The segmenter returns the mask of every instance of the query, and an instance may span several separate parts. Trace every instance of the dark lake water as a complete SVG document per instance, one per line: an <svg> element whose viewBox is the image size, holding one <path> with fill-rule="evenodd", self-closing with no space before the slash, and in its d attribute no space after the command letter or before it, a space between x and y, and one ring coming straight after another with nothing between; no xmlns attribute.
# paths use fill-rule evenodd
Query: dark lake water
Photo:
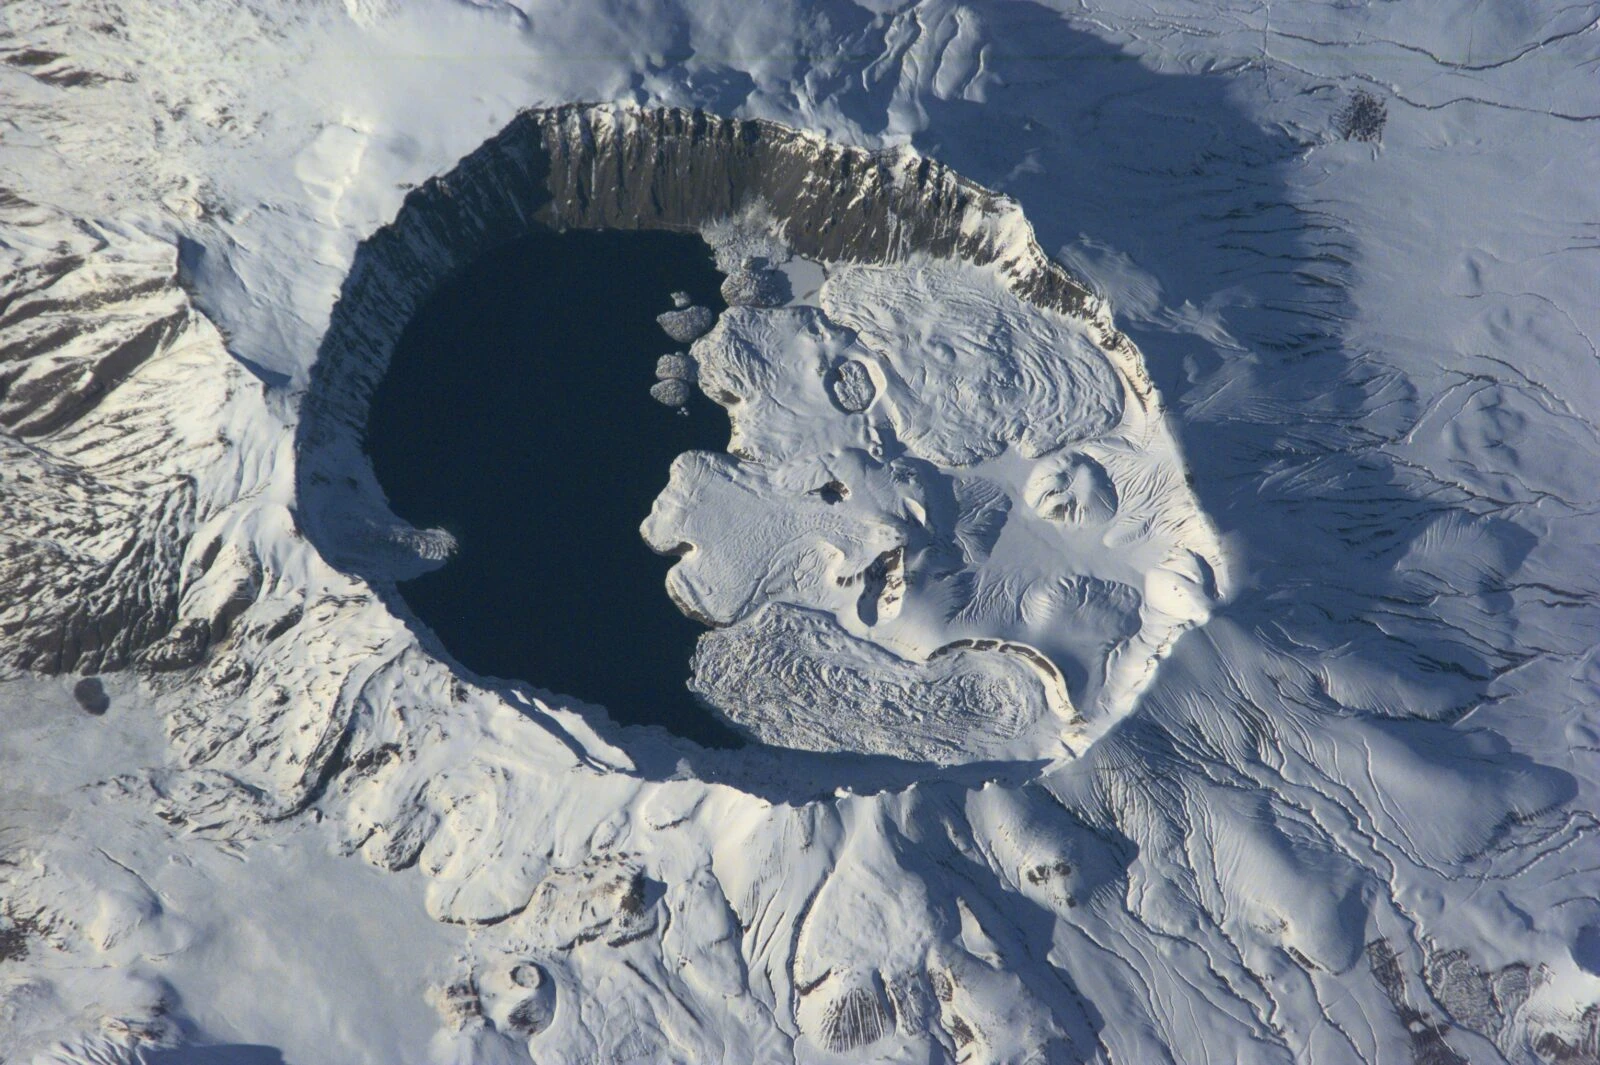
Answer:
<svg viewBox="0 0 1600 1065"><path fill-rule="evenodd" d="M519 680L605 706L619 722L660 725L705 745L730 746L738 741L687 691L688 661L702 628L672 606L662 583L672 561L648 549L637 530L667 480L671 460L685 450L724 450L730 433L725 413L696 392L686 417L650 399L656 356L678 348L654 322L678 289L720 312L720 276L699 236L656 232L577 231L531 237L487 254L436 294L407 327L371 406L366 446L395 513L420 527L442 526L459 538L459 552L440 569L400 586L403 599L461 663L477 673Z"/></svg>

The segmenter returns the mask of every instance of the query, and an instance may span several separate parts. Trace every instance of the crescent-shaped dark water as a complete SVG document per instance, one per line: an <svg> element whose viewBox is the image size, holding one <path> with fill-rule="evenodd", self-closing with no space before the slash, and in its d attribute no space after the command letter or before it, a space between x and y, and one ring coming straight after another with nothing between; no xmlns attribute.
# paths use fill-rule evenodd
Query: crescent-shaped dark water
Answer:
<svg viewBox="0 0 1600 1065"><path fill-rule="evenodd" d="M654 321L678 289L720 312L720 275L699 236L657 231L572 231L529 236L485 254L440 289L409 322L371 406L365 444L395 513L420 527L442 526L458 537L459 551L444 567L399 586L403 599L457 660L475 673L519 680L603 706L624 723L659 726L711 747L739 742L686 690L689 657L703 628L673 607L662 585L671 561L648 549L638 532L678 453L726 448L729 428L725 412L696 393L685 417L650 398L657 355L679 349Z"/></svg>

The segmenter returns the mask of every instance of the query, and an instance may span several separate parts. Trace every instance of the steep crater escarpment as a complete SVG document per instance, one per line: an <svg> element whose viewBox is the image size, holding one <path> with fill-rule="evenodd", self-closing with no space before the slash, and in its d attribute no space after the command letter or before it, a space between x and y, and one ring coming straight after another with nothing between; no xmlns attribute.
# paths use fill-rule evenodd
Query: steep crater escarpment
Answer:
<svg viewBox="0 0 1600 1065"><path fill-rule="evenodd" d="M417 529L391 513L362 445L371 402L403 331L430 295L489 251L533 234L584 230L698 232L715 247L733 309L662 372L680 393L690 376L733 417L731 452L682 455L643 532L656 550L681 556L667 587L684 612L724 628L696 659L695 688L755 737L784 744L940 761L1061 756L1091 724L1124 711L1178 631L1204 617L1220 556L1191 495L1136 350L1112 328L1104 306L1039 250L1017 205L908 150L849 149L779 125L676 110L577 105L524 113L449 173L411 192L397 218L360 245L315 361L296 421L294 523L327 561L366 580L403 617L396 584L437 567L454 547L447 533ZM276 614L233 630L263 590L263 564L250 549L221 549L211 504L191 506L181 454L230 450L226 432L166 415L144 432L152 455L179 438L171 471L138 486L159 503L104 506L83 551L48 533L48 514L23 515L6 558L31 572L40 594L11 608L6 630L12 661L34 669L188 668L208 662L225 681L287 630ZM7 420L19 432L96 433L95 404L116 403L123 363L141 356L149 322L180 322L180 335L157 345L177 373L183 334L211 327L187 306L170 254L127 233L102 232L83 251L147 276L116 336L77 346L87 373L64 374L62 356L13 358ZM43 252L7 310L17 331L48 329L78 274ZM750 660L764 682L744 685L729 671ZM219 403L228 403L239 368L218 377ZM995 713L962 714L968 694ZM829 729L828 713L864 727ZM136 550L114 550L119 528ZM339 750L334 730L317 757Z"/></svg>
<svg viewBox="0 0 1600 1065"><path fill-rule="evenodd" d="M315 363L297 434L298 521L326 559L369 580L403 616L396 585L437 568L455 546L449 533L418 529L391 513L362 446L373 398L407 325L436 291L495 249L536 234L581 230L698 232L714 247L733 309L684 333L692 351L662 359L659 398L679 397L691 377L734 418L730 455L699 451L682 455L642 532L657 551L683 556L666 583L683 612L724 630L696 656L693 689L756 739L814 749L865 751L934 762L1065 756L1085 733L1087 719L1129 702L1177 631L1204 617L1217 561L1136 354L1083 286L1040 252L1016 204L906 150L862 151L777 125L670 109L573 106L526 112L447 174L411 192L396 219L360 246ZM1116 505L1112 477L1138 485ZM1043 478L1051 506L1029 504Z"/></svg>
<svg viewBox="0 0 1600 1065"><path fill-rule="evenodd" d="M362 243L321 346L301 423L301 454L311 456L341 428L359 433L374 388L406 323L438 285L490 248L542 229L659 229L695 231L754 207L766 207L793 253L818 261L891 264L920 255L999 266L1020 296L1066 314L1095 317L1110 344L1123 343L1087 289L1038 249L1016 204L909 150L876 152L830 144L819 137L766 121L721 118L697 111L573 105L524 112L450 172L411 191L395 220Z"/></svg>

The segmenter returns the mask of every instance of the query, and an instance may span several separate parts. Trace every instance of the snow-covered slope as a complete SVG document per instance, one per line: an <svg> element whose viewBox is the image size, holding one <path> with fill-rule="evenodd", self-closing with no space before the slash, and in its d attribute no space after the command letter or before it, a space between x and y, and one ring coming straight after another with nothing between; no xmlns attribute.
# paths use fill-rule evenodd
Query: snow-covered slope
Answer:
<svg viewBox="0 0 1600 1065"><path fill-rule="evenodd" d="M1600 360L1596 353L1597 11L1591 6L920 3L630 5L15 3L0 10L0 654L0 1059L22 1061L650 1061L1557 1062L1600 1058L1596 795ZM804 748L709 752L529 686L462 675L409 627L392 580L448 554L448 540L394 523L358 449L362 404L414 300L473 245L439 219L583 202L614 226L633 203L674 121L782 145L749 171L769 214L686 195L712 242L783 258L793 300L739 305L692 347L702 387L735 409L735 455L684 457L645 532L659 547L696 546L674 569L673 594L729 625L701 643L695 683L757 734ZM775 557L726 519L752 509L860 544L859 586L755 579ZM485 213L440 177L501 152L520 128L563 160ZM802 204L827 213L866 160L901 197L808 246ZM851 716L834 729L806 691L824 684L847 707L916 703L915 725ZM439 253L397 272L383 237ZM901 477L872 445L888 431L914 468ZM741 663L780 651L759 685L736 682Z"/></svg>

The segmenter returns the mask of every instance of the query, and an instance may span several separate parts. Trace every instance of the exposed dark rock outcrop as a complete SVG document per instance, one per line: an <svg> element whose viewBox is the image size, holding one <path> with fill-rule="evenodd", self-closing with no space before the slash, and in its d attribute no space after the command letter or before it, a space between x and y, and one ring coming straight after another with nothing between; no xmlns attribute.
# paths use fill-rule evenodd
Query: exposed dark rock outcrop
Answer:
<svg viewBox="0 0 1600 1065"><path fill-rule="evenodd" d="M93 716L101 716L109 709L110 700L99 677L84 677L74 685L73 692L75 700L84 711Z"/></svg>
<svg viewBox="0 0 1600 1065"><path fill-rule="evenodd" d="M188 531L193 527L196 501L192 484L183 481L141 500L80 471L57 465L50 476L31 477L27 492L9 492L0 484L0 614L0 665L43 672L109 672L129 666L142 651L165 637L177 620L180 565ZM38 454L3 450L0 460L37 461Z"/></svg>
<svg viewBox="0 0 1600 1065"><path fill-rule="evenodd" d="M10 264L0 259L0 429L21 438L41 437L65 428L96 407L139 367L177 339L193 319L186 296L176 284L175 256L156 241L129 239L123 234L85 224L69 228L57 213L0 193L0 220L24 234L34 230L51 250ZM56 240L60 228L71 234L71 243Z"/></svg>
<svg viewBox="0 0 1600 1065"><path fill-rule="evenodd" d="M144 460L169 457L175 433L164 408L138 413L102 409L150 363L214 339L178 283L176 253L170 244L128 228L86 222L0 191L0 218L11 237L0 249L0 668L52 672L110 672L133 664L169 634L178 619L182 559L200 507L194 481Z"/></svg>
<svg viewBox="0 0 1600 1065"><path fill-rule="evenodd" d="M721 288L721 294L725 302L730 306L773 307L782 305L792 298L792 289L786 275L780 271L769 268L764 260L745 261L729 273Z"/></svg>
<svg viewBox="0 0 1600 1065"><path fill-rule="evenodd" d="M847 991L831 1004L823 1019L821 1041L830 1052L842 1054L867 1046L881 1039L891 1028L892 1024L878 995L864 987L855 987Z"/></svg>
<svg viewBox="0 0 1600 1065"><path fill-rule="evenodd" d="M533 231L581 228L695 230L753 208L768 212L795 254L827 262L892 263L919 254L998 265L1020 296L1072 315L1092 310L1091 294L1033 244L1016 203L907 150L871 151L828 143L819 137L767 121L722 118L696 111L571 105L526 111L452 170L410 192L397 218L362 244L330 321L303 407L300 439L302 504L316 510L315 487L331 477L314 458L323 446L339 452L335 465L350 462L346 444L359 440L371 396L405 323L442 281L487 250Z"/></svg>

